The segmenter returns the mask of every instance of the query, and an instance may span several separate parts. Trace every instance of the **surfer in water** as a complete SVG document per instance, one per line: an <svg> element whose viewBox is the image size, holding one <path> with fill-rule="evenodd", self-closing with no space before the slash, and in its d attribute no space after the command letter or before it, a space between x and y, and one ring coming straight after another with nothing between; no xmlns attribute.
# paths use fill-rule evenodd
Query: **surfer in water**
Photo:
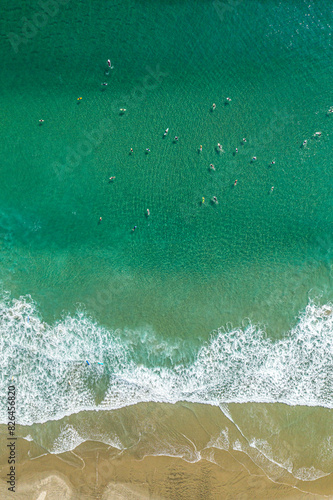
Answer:
<svg viewBox="0 0 333 500"><path fill-rule="evenodd" d="M105 75L108 76L109 74L109 69L113 69L113 66L111 64L111 60L109 59L108 58L107 63L108 69L105 70Z"/></svg>

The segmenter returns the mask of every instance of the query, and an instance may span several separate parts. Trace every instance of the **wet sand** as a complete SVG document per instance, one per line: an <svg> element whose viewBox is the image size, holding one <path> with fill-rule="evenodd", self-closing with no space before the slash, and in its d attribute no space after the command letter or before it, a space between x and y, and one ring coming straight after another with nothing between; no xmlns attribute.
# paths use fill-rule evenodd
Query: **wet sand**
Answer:
<svg viewBox="0 0 333 500"><path fill-rule="evenodd" d="M229 453L224 451L219 452L219 460L224 464L219 466L203 460L193 464L186 462L179 458L163 457L147 457L142 460L137 460L126 453L117 459L112 457L113 452L106 446L99 443L90 443L78 447L75 451L59 455L46 455L33 460L24 460L17 468L18 483L15 498L36 500L61 499L65 500L78 499L179 499L293 499L333 498L329 494L333 486L332 477L307 484L304 483L294 487L273 482L257 467L247 462L246 457L240 452ZM13 494L7 491L5 484L1 481L0 494L2 499L13 498ZM2 467L2 478L5 471ZM24 451L28 451L29 444Z"/></svg>
<svg viewBox="0 0 333 500"><path fill-rule="evenodd" d="M333 474L328 474L329 464L325 476L312 481L300 481L284 468L262 458L251 447L252 456L234 448L239 438L232 435L232 423L222 413L220 408L206 405L176 404L178 405L148 403L112 411L86 412L49 423L17 428L17 436L34 436L33 442L17 437L16 494L9 492L4 481L8 468L6 453L2 453L0 459L0 499L12 498L33 500L68 499L198 499L308 499L333 498ZM73 431L80 428L80 423L94 422L95 430L103 422L104 428L108 428L110 437L116 429L119 447L87 439L72 451L51 454L47 453L43 433L47 440L57 425L62 429L68 428L68 420ZM304 425L298 417L308 409L275 405L268 414L273 415L273 409L287 424L293 436L295 431L291 425L291 415L296 414L298 426ZM247 414L246 420L259 421L259 412L263 413L268 409L263 405L228 405L230 412L239 416L246 406ZM310 408L305 418L311 427L326 410ZM2 450L6 449L7 439L5 426L1 426L0 445ZM300 455L306 455L303 436L293 447L299 447ZM221 439L227 424L229 431L230 445ZM279 435L286 447L290 446L290 435ZM126 435L132 444L121 450ZM178 456L165 456L161 449ZM173 447L173 440L182 446L177 448ZM304 456L301 463L306 466L306 457ZM220 438L212 439L217 434Z"/></svg>

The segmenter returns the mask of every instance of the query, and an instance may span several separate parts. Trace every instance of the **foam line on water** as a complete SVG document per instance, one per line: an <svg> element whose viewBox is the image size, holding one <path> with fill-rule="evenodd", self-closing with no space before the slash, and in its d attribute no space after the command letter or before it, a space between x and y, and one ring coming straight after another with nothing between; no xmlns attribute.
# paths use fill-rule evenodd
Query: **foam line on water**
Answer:
<svg viewBox="0 0 333 500"><path fill-rule="evenodd" d="M310 302L299 318L295 327L282 339L276 342L266 338L265 331L250 324L244 329L234 329L226 333L220 329L213 333L210 341L202 345L191 365L175 364L171 367L159 366L148 366L137 362L133 344L126 344L119 332L109 331L94 322L81 312L64 318L53 325L43 323L34 302L28 296L14 301L6 294L0 302L0 317L2 364L0 378L0 390L4 393L13 379L18 389L17 408L17 422L24 425L58 419L83 410L113 409L141 402L169 402L186 401L219 405L232 402L280 402L292 405L303 405L333 407L333 310L331 304L320 306ZM6 407L2 406L0 410L0 423L7 423ZM147 353L155 348L152 342L147 342ZM166 342L165 357L170 352Z"/></svg>

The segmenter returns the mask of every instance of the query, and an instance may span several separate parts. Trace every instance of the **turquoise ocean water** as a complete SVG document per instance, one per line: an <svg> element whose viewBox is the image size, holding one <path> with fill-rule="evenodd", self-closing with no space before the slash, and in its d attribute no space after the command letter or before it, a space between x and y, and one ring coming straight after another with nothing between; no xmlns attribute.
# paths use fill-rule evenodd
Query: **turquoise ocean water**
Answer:
<svg viewBox="0 0 333 500"><path fill-rule="evenodd" d="M53 430L51 422L84 410L115 409L140 402L189 402L219 405L232 422L227 403L284 403L291 405L327 407L322 418L328 422L333 404L332 377L333 356L332 149L333 115L327 112L332 105L332 10L330 2L226 1L55 1L42 9L40 2L3 1L0 45L2 57L0 108L0 274L2 293L0 321L2 354L1 384L3 392L13 377L19 389L18 423L28 426L39 423ZM67 434L56 451L70 449L74 441ZM328 472L316 454L316 469ZM0 408L1 422L6 423L6 408ZM328 431L322 438L326 445L330 436ZM215 195L219 204L210 203Z"/></svg>

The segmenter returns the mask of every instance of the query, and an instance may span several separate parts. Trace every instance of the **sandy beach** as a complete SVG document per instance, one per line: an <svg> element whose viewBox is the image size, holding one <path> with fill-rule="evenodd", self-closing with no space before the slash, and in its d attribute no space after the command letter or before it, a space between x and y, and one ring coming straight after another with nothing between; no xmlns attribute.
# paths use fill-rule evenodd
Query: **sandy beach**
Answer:
<svg viewBox="0 0 333 500"><path fill-rule="evenodd" d="M225 466L213 464L204 460L194 464L188 463L179 458L163 457L147 457L141 461L125 454L121 458L112 459L112 450L98 443L89 443L63 455L46 455L33 460L26 459L17 467L18 481L15 498L34 500L111 499L137 500L152 499L237 499L241 500L252 499L308 499L333 498L330 494L333 487L332 476L309 484L303 483L294 487L273 482L257 467L252 464L241 465L246 461L243 453L230 454L222 451L219 455L220 462ZM13 494L8 492L5 484L1 481L0 490L1 499L13 498ZM251 472L246 470L246 466L251 466Z"/></svg>
<svg viewBox="0 0 333 500"><path fill-rule="evenodd" d="M94 423L96 429L107 420L110 437L116 431L119 443L118 447L95 441L87 440L71 451L50 454L46 450L42 434L49 435L51 427L45 428L45 424L18 428L17 435L35 437L32 441L18 437L16 443L17 457L15 498L36 500L61 499L184 499L304 499L333 498L333 477L331 473L312 481L299 480L286 470L256 453L252 456L222 441L223 429L229 428L229 435L236 444L241 442L233 433L232 425L219 408L206 405L190 405L186 404L164 405L149 403L124 408L110 412L86 412L49 424L67 430L71 421L72 434L83 424ZM9 492L4 481L9 467L4 453L1 458L0 497L6 499L13 498L13 493ZM276 405L269 413L280 410L279 418L291 422L291 416L297 409ZM249 405L248 414L261 411L265 411L262 405ZM6 449L6 434L3 425L0 442L2 450ZM320 410L311 409L308 418L311 427L310 418L317 419ZM133 444L125 449L119 449L127 437ZM301 440L294 446L299 448L302 456L305 448ZM171 456L159 455L158 449L169 450ZM177 449L174 443L181 444ZM38 434L40 444L36 443ZM234 417L236 412L231 408ZM154 446L155 452L149 447Z"/></svg>

